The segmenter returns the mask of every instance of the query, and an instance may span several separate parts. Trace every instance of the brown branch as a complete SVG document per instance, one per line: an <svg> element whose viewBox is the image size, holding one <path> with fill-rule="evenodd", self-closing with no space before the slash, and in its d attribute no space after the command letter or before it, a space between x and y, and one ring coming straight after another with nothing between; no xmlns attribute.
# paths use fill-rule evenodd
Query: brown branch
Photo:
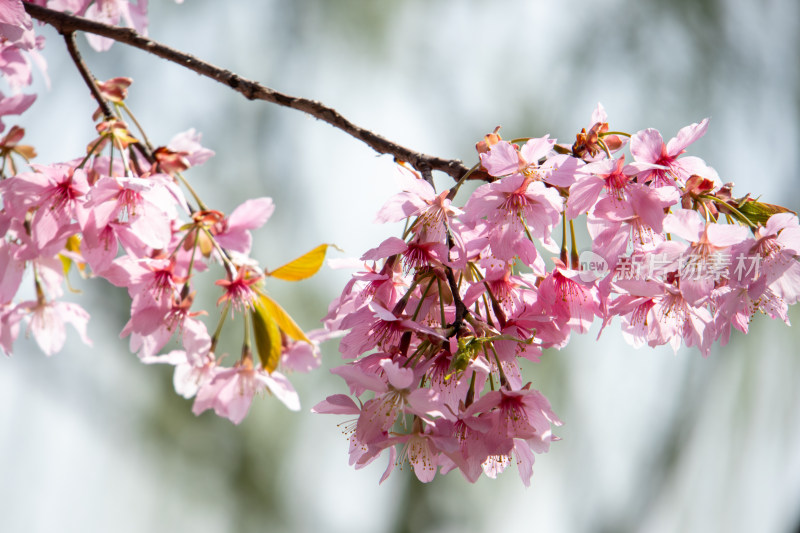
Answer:
<svg viewBox="0 0 800 533"><path fill-rule="evenodd" d="M446 276L455 307L455 314L453 322L447 326L450 330L447 336L449 338L458 335L464 320L469 311L460 296L459 290L452 268L449 266L445 266L445 270Z"/></svg>
<svg viewBox="0 0 800 533"><path fill-rule="evenodd" d="M406 148L351 122L334 109L316 101L279 92L242 77L228 70L220 68L182 52L142 36L132 29L116 27L42 7L28 2L23 2L26 10L31 17L52 26L60 33L65 35L77 31L92 33L135 47L191 70L228 86L251 100L261 100L300 111L323 121L365 143L378 153L393 155L397 160L407 162L418 170L428 169L442 171L457 180L469 170L461 161L439 158Z"/></svg>
<svg viewBox="0 0 800 533"><path fill-rule="evenodd" d="M101 92L93 75L83 59L76 45L74 29L66 32L62 32L69 53L84 81L90 90L106 120L111 120L115 116ZM152 149L149 145L142 144L139 140L132 144L140 151L148 162L152 164L156 162ZM131 149L132 160L138 168L138 163L136 152Z"/></svg>

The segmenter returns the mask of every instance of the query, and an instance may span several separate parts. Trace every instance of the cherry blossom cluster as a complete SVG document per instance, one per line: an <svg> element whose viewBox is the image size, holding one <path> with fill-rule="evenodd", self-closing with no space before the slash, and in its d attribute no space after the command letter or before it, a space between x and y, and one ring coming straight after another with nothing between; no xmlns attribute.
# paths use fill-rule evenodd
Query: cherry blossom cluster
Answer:
<svg viewBox="0 0 800 533"><path fill-rule="evenodd" d="M266 294L264 282L267 276L294 281L310 276L321 266L326 244L273 271L265 271L250 255L253 240L251 231L265 224L275 208L270 198L249 199L228 215L204 205L183 173L214 155L200 144L200 135L192 130L179 134L164 146L152 146L125 102L131 79L117 78L94 84L104 104L95 114L97 137L88 141L86 152L69 161L45 164L29 163L37 155L32 147L20 144L25 132L15 124L0 142L0 232L0 349L10 355L20 334L32 335L45 355L57 353L66 344L66 324L71 324L85 344L92 344L86 332L89 315L80 305L62 300L70 275L103 279L126 290L131 300L130 318L120 335L130 338L130 348L143 362L175 365L174 382L177 393L194 400L194 414L210 409L238 424L245 417L255 394L267 390L294 411L300 409L299 397L281 370L309 371L319 365L319 332L304 333L281 307ZM32 23L20 1L1 0L0 5L0 33L2 40L0 71L15 95L0 98L0 115L22 114L36 97L18 93L32 81L31 63L45 64L37 53L44 41L34 36ZM46 5L114 24L121 18L142 32L146 24L143 0L136 5L123 1L54 1ZM214 332L210 334L195 304L199 273L217 270L222 277L209 288L218 293L219 318ZM241 356L228 364L216 350L227 317L237 320L243 328ZM108 49L110 40L90 37L89 42L98 50Z"/></svg>
<svg viewBox="0 0 800 533"><path fill-rule="evenodd" d="M457 468L470 482L484 474L493 478L515 460L524 484L530 484L535 453L547 452L559 422L547 399L522 377L519 360L539 361L545 348L564 348L573 332L585 333L596 320L604 329L618 316L624 337L634 346L696 346L705 357L716 340L725 345L734 327L745 333L756 311L787 322L787 306L797 302L800 289L800 226L794 212L749 198L733 198L731 184L723 184L716 172L698 157L683 155L688 147L706 132L707 120L683 128L667 143L654 128L630 134L610 131L604 109L599 105L572 145L562 145L547 136L507 142L495 130L476 145L480 160L467 177L488 181L473 192L461 208L453 204L459 185L438 194L423 174L405 173L403 191L388 201L378 213L377 222L407 222L402 238L391 237L362 255L359 270L331 306L324 322L330 331L345 332L339 350L348 363L331 370L346 381L351 395L335 394L313 407L315 412L349 415L350 463L360 469L388 450L389 462L383 481L397 464L408 463L423 483ZM584 223L592 246L579 253L574 222ZM653 269L630 270L636 265L653 264Z"/></svg>
<svg viewBox="0 0 800 533"><path fill-rule="evenodd" d="M654 128L630 134L611 130L601 105L570 145L548 137L502 140L498 128L476 144L479 162L467 172L460 162L450 161L449 174L460 177L452 189L436 192L426 156L403 168L403 188L378 211L378 223L406 222L402 236L388 238L356 261L357 271L323 318L325 328L306 334L266 291L267 277L296 282L312 275L321 267L328 245L324 244L270 272L251 257L252 231L266 223L275 208L270 198L249 199L228 215L204 204L184 174L213 155L193 130L179 134L166 144L153 146L125 101L132 80L121 77L97 83L80 59L71 32L62 29L72 58L100 107L92 118L98 134L74 160L35 164L36 149L22 143L26 131L15 123L0 140L0 349L10 356L20 335L32 336L47 356L63 349L69 323L87 345L89 313L63 296L74 278L100 278L128 292L131 316L121 332L142 362L174 365L175 391L194 400L193 413L210 410L238 424L246 415L256 394L267 391L295 411L301 402L284 372L308 372L319 365L319 342L340 335L339 348L347 363L332 370L348 384L350 395L336 394L314 406L315 412L347 415L351 464L360 469L386 453L390 459L382 480L399 464L409 463L421 482L457 469L472 483L483 475L494 478L515 460L524 485L529 485L536 453L546 453L561 422L546 399L522 374L520 360L539 361L545 348L564 348L573 332L585 333L597 322L600 333L617 318L623 335L633 346L694 346L706 357L715 343L726 344L734 328L746 333L756 312L788 322L787 309L800 298L800 223L789 209L735 194L703 160L684 152L707 131L708 119L685 127L666 143ZM146 0L0 0L0 72L9 95L0 91L0 135L9 116L24 114L37 97L25 92L32 82L34 64L46 79L46 65L39 52L45 46L26 11L47 9L147 32ZM227 359L216 350L226 321L241 325L241 355ZM210 287L217 299L218 316L212 333L195 296ZM483 181L459 207L455 198L467 180ZM92 48L106 51L113 40L88 34ZM576 222L591 244L579 249Z"/></svg>

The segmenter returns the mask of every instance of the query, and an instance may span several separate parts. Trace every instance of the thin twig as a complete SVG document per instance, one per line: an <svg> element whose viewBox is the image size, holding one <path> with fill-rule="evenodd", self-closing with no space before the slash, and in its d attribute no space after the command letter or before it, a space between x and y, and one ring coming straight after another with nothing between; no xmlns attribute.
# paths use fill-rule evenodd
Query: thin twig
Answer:
<svg viewBox="0 0 800 533"><path fill-rule="evenodd" d="M108 104L103 97L98 87L94 77L83 60L76 44L74 31L61 31L66 43L66 45L72 59L93 96L107 120L111 120L114 116Z"/></svg>
<svg viewBox="0 0 800 533"><path fill-rule="evenodd" d="M436 157L406 148L351 122L334 109L316 101L279 92L242 77L228 70L220 68L182 52L142 36L132 29L116 27L46 8L27 2L23 2L26 10L31 17L52 26L62 34L80 31L96 34L140 49L191 70L228 86L251 100L258 99L303 112L327 123L368 145L378 153L393 155L397 160L406 162L418 170L427 168L444 172L457 180L467 172L468 168L460 161Z"/></svg>
<svg viewBox="0 0 800 533"><path fill-rule="evenodd" d="M456 282L453 270L449 265L445 265L445 272L449 287L453 298L453 302L455 306L455 314L453 323L448 326L452 328L448 335L448 338L457 335L462 326L463 322L469 311L460 296L459 288ZM446 232L448 245L448 249L451 250L456 246L450 230L449 226L446 226Z"/></svg>
<svg viewBox="0 0 800 533"><path fill-rule="evenodd" d="M110 107L100 91L95 78L81 56L76 44L74 30L63 31L59 28L55 28L63 35L67 48L72 59L85 82L99 106L106 120L110 120L115 117ZM149 144L145 145L138 141L132 144L137 147L151 165L156 161L153 155L153 151ZM134 163L138 166L138 161Z"/></svg>
<svg viewBox="0 0 800 533"><path fill-rule="evenodd" d="M464 320L469 311L460 296L459 290L452 268L449 266L445 266L445 273L451 292L455 308L455 314L453 322L447 326L450 330L447 336L448 338L458 335Z"/></svg>

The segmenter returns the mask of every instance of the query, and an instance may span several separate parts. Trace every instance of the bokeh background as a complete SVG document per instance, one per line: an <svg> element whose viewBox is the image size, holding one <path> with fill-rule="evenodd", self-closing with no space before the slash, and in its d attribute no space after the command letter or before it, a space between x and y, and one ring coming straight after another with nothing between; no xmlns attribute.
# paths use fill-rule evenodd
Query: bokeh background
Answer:
<svg viewBox="0 0 800 533"><path fill-rule="evenodd" d="M13 357L0 358L0 532L324 531L353 533L490 531L607 532L800 532L800 332L762 316L747 337L738 334L704 360L696 350L632 350L611 327L598 341L596 329L524 370L565 422L549 454L537 457L532 486L526 491L513 468L498 479L468 484L456 472L423 486L406 467L378 486L385 458L359 472L349 468L341 417L313 415L307 410L325 396L346 389L327 369L341 363L334 344L325 346L322 369L310 375L293 375L305 410L294 415L272 398L260 398L239 428L208 413L195 418L188 402L173 393L170 368L141 365L117 336L129 310L124 293L99 281L74 282L83 291L78 300L92 313L89 349L71 331L65 351L46 359L31 340L19 340ZM691 147L742 194L750 192L798 211L800 4L792 0L698 0L510 1L247 1L190 0L181 5L165 0L151 2L150 36L277 89L326 102L357 123L411 148L473 163L473 144L498 124L506 137L551 135L569 143L599 101L606 106L613 129L632 131L655 126L669 139L682 126L711 116L709 134ZM247 198L271 195L278 205L274 217L256 236L256 257L273 268L326 241L346 250L337 257L358 256L398 229L372 224L376 210L397 190L395 164L339 131L296 112L245 99L222 86L118 43L106 54L93 53L80 38L86 60L98 78L133 76L129 103L155 144L164 144L175 134L194 127L217 156L188 175L206 202L227 213ZM57 34L45 28L51 89L38 77L40 96L22 122L43 163L72 159L93 139L93 105ZM269 289L306 329L313 329L346 280L347 272L327 270L299 285L274 281Z"/></svg>

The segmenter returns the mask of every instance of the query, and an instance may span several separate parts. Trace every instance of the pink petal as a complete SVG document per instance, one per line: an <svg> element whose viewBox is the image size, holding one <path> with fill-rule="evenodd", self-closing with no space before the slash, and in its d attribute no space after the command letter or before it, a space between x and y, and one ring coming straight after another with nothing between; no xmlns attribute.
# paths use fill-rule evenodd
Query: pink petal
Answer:
<svg viewBox="0 0 800 533"><path fill-rule="evenodd" d="M603 123L607 122L607 114L602 104L598 102L596 109L592 112L591 119L591 126L598 123Z"/></svg>
<svg viewBox="0 0 800 533"><path fill-rule="evenodd" d="M410 192L401 192L389 199L381 208L378 212L375 219L374 223L386 223L399 221L418 213L428 205L417 195Z"/></svg>
<svg viewBox="0 0 800 533"><path fill-rule="evenodd" d="M654 163L660 158L663 144L663 139L659 131L651 128L639 132L632 136L630 144L630 151L636 161Z"/></svg>
<svg viewBox="0 0 800 533"><path fill-rule="evenodd" d="M700 215L696 211L683 209L679 209L665 216L663 223L663 231L669 233L673 233L691 242L698 242L703 232L705 225Z"/></svg>
<svg viewBox="0 0 800 533"><path fill-rule="evenodd" d="M569 196L567 203L566 215L568 219L573 219L583 213L588 211L597 200L603 189L604 184L604 180L596 176L590 175L581 178L569 188Z"/></svg>
<svg viewBox="0 0 800 533"><path fill-rule="evenodd" d="M437 470L437 459L435 455L431 453L431 450L426 438L412 436L407 444L407 454L409 461L412 465L416 476L421 482L426 483L431 482L435 477Z"/></svg>
<svg viewBox="0 0 800 533"><path fill-rule="evenodd" d="M331 373L338 375L343 378L351 389L370 390L378 392L384 392L388 390L386 383L375 375L367 374L360 368L348 365L343 365L332 369Z"/></svg>
<svg viewBox="0 0 800 533"><path fill-rule="evenodd" d="M92 346L92 342L87 335L87 327L90 316L89 313L77 304L67 302L58 304L61 315L65 322L72 324L84 344L88 346Z"/></svg>
<svg viewBox="0 0 800 533"><path fill-rule="evenodd" d="M272 393L278 399L292 411L300 411L300 405L299 397L294 388L287 378L279 372L275 371L270 374L261 372L256 375L256 378L263 382Z"/></svg>
<svg viewBox="0 0 800 533"><path fill-rule="evenodd" d="M546 137L530 139L520 148L519 153L528 164L529 165L537 165L540 158L547 157L555 143L555 140L547 138L550 136L544 136Z"/></svg>
<svg viewBox="0 0 800 533"><path fill-rule="evenodd" d="M187 158L191 165L194 166L202 164L215 154L212 150L202 147L200 141L202 136L192 128L173 137L167 145L168 149L175 152L183 152L187 154Z"/></svg>
<svg viewBox="0 0 800 533"><path fill-rule="evenodd" d="M519 158L517 149L513 145L506 141L502 141L492 146L488 153L480 153L481 164L491 176L503 176L517 172L519 168Z"/></svg>
<svg viewBox="0 0 800 533"><path fill-rule="evenodd" d="M530 480L532 476L535 457L528 444L522 439L514 438L514 450L518 466L519 474L526 488L530 486Z"/></svg>
<svg viewBox="0 0 800 533"><path fill-rule="evenodd" d="M414 374L412 368L401 368L399 364L387 359L380 361L380 366L384 371L390 384L397 389L408 389L414 380Z"/></svg>
<svg viewBox="0 0 800 533"><path fill-rule="evenodd" d="M382 242L378 247L371 249L364 253L360 259L364 261L370 260L374 261L404 252L409 248L406 242L399 238L395 237L391 237Z"/></svg>
<svg viewBox="0 0 800 533"><path fill-rule="evenodd" d="M738 225L711 223L706 227L706 234L709 242L717 247L726 247L735 245L745 240L749 236L749 231L746 227Z"/></svg>
<svg viewBox="0 0 800 533"><path fill-rule="evenodd" d="M576 158L565 154L560 154L549 158L541 167L547 174L545 181L550 184L560 187L569 187L575 182L578 175L584 164L582 160Z"/></svg>
<svg viewBox="0 0 800 533"><path fill-rule="evenodd" d="M349 396L342 394L337 394L328 397L314 406L311 410L311 412L321 414L339 414L356 415L360 414L360 409Z"/></svg>
<svg viewBox="0 0 800 533"><path fill-rule="evenodd" d="M721 180L716 170L706 164L704 160L695 156L685 156L672 163L671 167L674 172L681 174L683 179L687 179L693 175L697 175L710 180L721 186Z"/></svg>
<svg viewBox="0 0 800 533"><path fill-rule="evenodd" d="M631 204L635 212L643 223L654 229L657 233L661 233L662 229L662 223L665 217L662 202L656 190L642 186L640 187L632 187L630 191L631 200Z"/></svg>
<svg viewBox="0 0 800 533"><path fill-rule="evenodd" d="M799 228L797 215L793 213L778 213L773 215L767 220L766 229L766 234L771 235L777 235L782 230L788 228Z"/></svg>
<svg viewBox="0 0 800 533"><path fill-rule="evenodd" d="M782 229L777 239L777 241L789 250L791 250L796 254L800 253L800 227L786 227ZM773 215L773 217L777 215Z"/></svg>
<svg viewBox="0 0 800 533"><path fill-rule="evenodd" d="M4 98L0 92L0 116L9 114L18 115L22 113L29 108L36 99L36 95L30 95L20 94Z"/></svg>
<svg viewBox="0 0 800 533"><path fill-rule="evenodd" d="M3 0L0 4L0 27L2 27L2 35L12 41L16 40L20 37L24 30L30 30L32 27L32 21L30 17L26 12L20 0Z"/></svg>
<svg viewBox="0 0 800 533"><path fill-rule="evenodd" d="M17 292L22 280L25 269L25 262L14 260L10 242L9 244L4 238L0 243L0 270L3 274L0 278L0 304L4 304L10 302Z"/></svg>
<svg viewBox="0 0 800 533"><path fill-rule="evenodd" d="M52 304L42 306L40 309L35 309L31 317L30 325L30 329L33 334L36 341L42 351L48 356L52 355L61 350L66 340L66 333L64 324L62 318Z"/></svg>
<svg viewBox="0 0 800 533"><path fill-rule="evenodd" d="M694 123L681 129L676 136L668 142L666 147L668 155L674 157L680 154L687 147L705 134L710 119L706 118L699 123Z"/></svg>
<svg viewBox="0 0 800 533"><path fill-rule="evenodd" d="M394 446L390 447L389 461L386 469L380 479L379 484L382 484L389 477L395 466L397 458L397 454L396 450Z"/></svg>
<svg viewBox="0 0 800 533"><path fill-rule="evenodd" d="M391 322L400 320L393 313L373 300L369 305L371 310L375 313L374 316L379 319L383 321Z"/></svg>
<svg viewBox="0 0 800 533"><path fill-rule="evenodd" d="M235 209L228 218L228 228L254 229L260 227L266 223L274 211L275 207L271 198L266 197L251 199L246 201Z"/></svg>
<svg viewBox="0 0 800 533"><path fill-rule="evenodd" d="M203 362L207 359L211 346L211 339L204 323L198 320L190 318L186 318L182 324L183 332L182 337L183 345L186 351L186 359L190 365L197 365Z"/></svg>

